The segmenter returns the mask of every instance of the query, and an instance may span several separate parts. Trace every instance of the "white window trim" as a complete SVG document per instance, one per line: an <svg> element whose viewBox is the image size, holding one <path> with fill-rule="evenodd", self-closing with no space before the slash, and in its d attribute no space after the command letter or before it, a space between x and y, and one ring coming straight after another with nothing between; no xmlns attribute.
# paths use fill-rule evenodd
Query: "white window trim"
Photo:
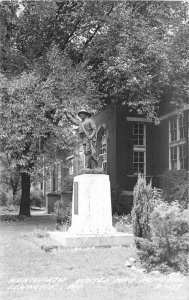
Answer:
<svg viewBox="0 0 189 300"><path fill-rule="evenodd" d="M153 123L153 120L149 118L142 118L138 117L140 118L136 117L126 117L126 121L134 122L141 123Z"/></svg>
<svg viewBox="0 0 189 300"><path fill-rule="evenodd" d="M75 156L73 155L71 155L67 157L66 160L69 160Z"/></svg>
<svg viewBox="0 0 189 300"><path fill-rule="evenodd" d="M176 125L177 131L177 140L173 141L171 141L171 118L169 121L169 170L173 170L171 168L171 148L173 147L177 147L177 168L175 169L179 170L181 169L180 162L179 154L180 154L179 146L181 145L185 145L186 143L186 137L181 139L180 138L179 120L179 116L175 114L170 116L176 118L177 122L176 121L177 127Z"/></svg>
<svg viewBox="0 0 189 300"><path fill-rule="evenodd" d="M178 111L175 110L175 111L169 113L165 115L160 117L159 119L161 120L159 121L164 120L170 118L170 117L178 115ZM183 110L184 111L188 110L189 108L189 104L185 104L187 105L184 105Z"/></svg>
<svg viewBox="0 0 189 300"><path fill-rule="evenodd" d="M137 121L137 123L143 124L144 126L144 145L133 145L133 153L136 152L144 152L144 175L146 175L146 124ZM133 160L133 165L134 163L134 158ZM133 174L135 175L134 172Z"/></svg>
<svg viewBox="0 0 189 300"><path fill-rule="evenodd" d="M100 144L100 152L99 157L102 157L103 159L102 163L105 162L103 163L107 163L107 139L107 135L105 134L101 137ZM105 137L106 143L105 144L106 146L104 147L101 147L102 143L102 138ZM105 148L106 150L106 152L105 153L101 153L101 150Z"/></svg>

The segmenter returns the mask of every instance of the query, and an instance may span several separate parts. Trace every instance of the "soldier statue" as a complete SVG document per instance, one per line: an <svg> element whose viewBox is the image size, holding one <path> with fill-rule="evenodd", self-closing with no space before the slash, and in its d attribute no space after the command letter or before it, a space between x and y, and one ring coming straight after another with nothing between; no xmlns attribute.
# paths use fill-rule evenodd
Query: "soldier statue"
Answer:
<svg viewBox="0 0 189 300"><path fill-rule="evenodd" d="M83 107L78 113L79 118L74 116L69 113L68 113L67 109L64 109L64 113L65 113L68 120L75 125L79 126L78 131L79 129L79 138L82 143L85 156L86 160L86 168L91 169L92 169L93 165L93 161L96 168L98 162L96 158L96 126L94 122L91 118L91 113L90 113L86 110Z"/></svg>

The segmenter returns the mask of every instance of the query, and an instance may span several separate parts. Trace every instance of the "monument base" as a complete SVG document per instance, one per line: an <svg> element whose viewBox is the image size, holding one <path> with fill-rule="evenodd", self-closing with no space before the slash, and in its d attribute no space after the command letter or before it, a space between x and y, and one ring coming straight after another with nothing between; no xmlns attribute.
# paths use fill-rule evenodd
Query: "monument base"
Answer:
<svg viewBox="0 0 189 300"><path fill-rule="evenodd" d="M128 233L116 232L112 225L111 195L110 188L109 176L104 174L85 174L74 177L72 204L72 223L68 232L49 232L51 238L57 241L62 247L69 248L78 248L101 247L130 246L134 245L134 239L132 234Z"/></svg>
<svg viewBox="0 0 189 300"><path fill-rule="evenodd" d="M104 174L85 174L74 177L73 189L72 206L72 223L69 232L72 234L113 234L115 231L112 226L111 196L109 176Z"/></svg>
<svg viewBox="0 0 189 300"><path fill-rule="evenodd" d="M93 234L89 235L85 234L81 234L77 235L78 234L72 234L69 232L49 232L51 240L52 239L59 243L58 244L64 248L83 248L104 247L120 247L118 246L127 247L134 247L135 244L133 235L128 233L116 232L112 235L106 234L108 235L97 235Z"/></svg>

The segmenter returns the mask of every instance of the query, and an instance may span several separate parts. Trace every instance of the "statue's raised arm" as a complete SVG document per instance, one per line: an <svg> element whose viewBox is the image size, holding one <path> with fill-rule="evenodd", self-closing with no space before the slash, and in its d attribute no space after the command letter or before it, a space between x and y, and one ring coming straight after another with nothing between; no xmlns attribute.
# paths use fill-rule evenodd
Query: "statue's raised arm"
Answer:
<svg viewBox="0 0 189 300"><path fill-rule="evenodd" d="M68 120L75 125L78 125L79 126L81 122L78 120L80 119L78 119L70 114L71 113L68 113L67 109L64 109L64 112Z"/></svg>

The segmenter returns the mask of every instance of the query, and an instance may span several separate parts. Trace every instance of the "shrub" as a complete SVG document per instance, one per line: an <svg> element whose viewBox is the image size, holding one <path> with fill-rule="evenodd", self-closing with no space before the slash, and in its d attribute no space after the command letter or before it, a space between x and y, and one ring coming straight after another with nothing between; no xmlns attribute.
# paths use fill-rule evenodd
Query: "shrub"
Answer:
<svg viewBox="0 0 189 300"><path fill-rule="evenodd" d="M0 193L0 206L7 206L12 204L13 202L13 197L12 192L10 189L9 191L5 190L2 189Z"/></svg>
<svg viewBox="0 0 189 300"><path fill-rule="evenodd" d="M156 205L160 200L161 199L161 195L160 191L155 188L152 188L151 181L148 185L145 178L146 177L140 174L139 174L138 178L137 183L134 188L133 196L133 200L132 217L133 230L135 237L150 238L151 235L149 223L150 219L150 215Z"/></svg>
<svg viewBox="0 0 189 300"><path fill-rule="evenodd" d="M41 191L39 190L33 190L32 192L31 190L30 196L30 200L31 206L41 207L43 202L43 196Z"/></svg>
<svg viewBox="0 0 189 300"><path fill-rule="evenodd" d="M189 208L189 172L184 170L169 170L171 171L166 171L161 177L161 187L163 190L163 196L166 201L170 203L171 202L177 200L180 204L182 209L186 209Z"/></svg>
<svg viewBox="0 0 189 300"><path fill-rule="evenodd" d="M30 205L32 206L41 207L43 202L43 196L41 191L36 189L36 190L31 191L30 194ZM12 204L16 205L20 205L21 201L21 191L22 190L18 191L15 197L14 203Z"/></svg>
<svg viewBox="0 0 189 300"><path fill-rule="evenodd" d="M132 223L131 214L118 216L118 214L114 214L112 218L112 221L113 225L118 232L131 232L131 225Z"/></svg>
<svg viewBox="0 0 189 300"><path fill-rule="evenodd" d="M3 191L1 191L0 196L0 206L6 206L8 202L8 199L6 193Z"/></svg>
<svg viewBox="0 0 189 300"><path fill-rule="evenodd" d="M56 221L56 229L61 230L67 230L69 227L71 223L71 201L70 203L66 205L64 201L60 200L59 200L55 203L54 208L55 215Z"/></svg>
<svg viewBox="0 0 189 300"><path fill-rule="evenodd" d="M161 271L168 271L172 270L179 271L184 273L188 273L188 265L187 256L189 248L189 210L182 211L181 207L178 202L174 202L170 204L166 202L160 201L151 213L149 226L151 231L151 239L147 238L148 239L138 238L136 239L137 247L139 250L138 254L144 266L149 270L153 269L157 269Z"/></svg>
<svg viewBox="0 0 189 300"><path fill-rule="evenodd" d="M67 177L65 177L63 185L63 190L66 191L73 191L73 178Z"/></svg>
<svg viewBox="0 0 189 300"><path fill-rule="evenodd" d="M0 222L7 222L18 221L22 221L29 220L29 217L22 215L21 215L6 214L1 216L0 217Z"/></svg>

